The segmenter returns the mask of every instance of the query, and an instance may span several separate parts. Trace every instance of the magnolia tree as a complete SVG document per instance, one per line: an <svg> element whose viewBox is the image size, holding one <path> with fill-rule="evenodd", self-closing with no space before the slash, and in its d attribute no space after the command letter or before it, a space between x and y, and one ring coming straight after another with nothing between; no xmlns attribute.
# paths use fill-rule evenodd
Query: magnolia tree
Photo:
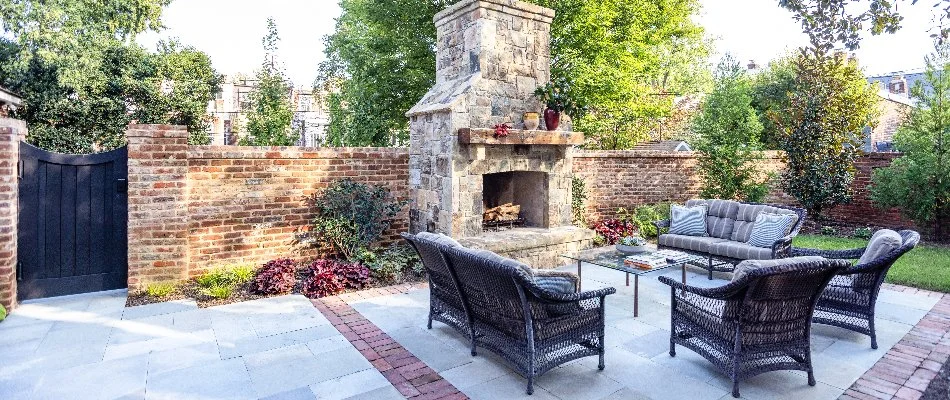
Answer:
<svg viewBox="0 0 950 400"><path fill-rule="evenodd" d="M936 53L926 59L925 81L932 89L927 92L919 82L912 90L912 96L919 102L910 111L907 118L893 138L897 150L903 153L901 157L894 160L890 166L875 171L871 188L872 199L881 207L899 207L904 214L922 227L930 226L937 237L945 237L946 228L943 224L950 219L950 51L945 47L940 47Z"/></svg>
<svg viewBox="0 0 950 400"><path fill-rule="evenodd" d="M272 18L268 18L267 23L268 34L262 40L266 53L265 60L257 74L258 84L249 95L251 106L247 116L246 134L240 141L240 145L265 146L294 146L300 135L292 129L293 111L289 97L290 85L281 69L275 60L279 39L276 25Z"/></svg>
<svg viewBox="0 0 950 400"><path fill-rule="evenodd" d="M796 79L794 91L790 94L787 106L780 112L772 111L769 116L780 129L778 144L785 153L786 168L782 176L782 186L785 192L795 197L812 215L819 217L824 210L851 200L851 187L855 174L854 161L863 142L863 132L876 118L878 112L876 91L866 80L856 63L840 54L829 55L818 46L800 51L794 66Z"/></svg>

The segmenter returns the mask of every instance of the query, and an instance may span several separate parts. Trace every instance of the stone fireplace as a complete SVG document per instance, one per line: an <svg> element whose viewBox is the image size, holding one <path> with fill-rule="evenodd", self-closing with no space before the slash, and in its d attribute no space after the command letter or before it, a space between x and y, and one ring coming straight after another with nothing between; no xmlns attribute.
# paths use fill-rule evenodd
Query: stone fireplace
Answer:
<svg viewBox="0 0 950 400"><path fill-rule="evenodd" d="M488 249L528 263L535 267L551 267L563 262L558 255L589 246L594 235L592 231L572 226L570 207L573 147L583 143L583 134L571 131L569 123L556 132L524 130L523 114L528 111L540 112L542 107L533 94L535 89L549 80L549 55L550 24L554 15L553 10L514 0L463 0L437 14L434 19L437 30L436 59L436 85L406 114L410 119L410 231L442 232L467 244ZM518 215L524 226L496 232L485 232L485 211L506 204L521 207ZM495 135L493 127L504 122L513 127L507 137Z"/></svg>

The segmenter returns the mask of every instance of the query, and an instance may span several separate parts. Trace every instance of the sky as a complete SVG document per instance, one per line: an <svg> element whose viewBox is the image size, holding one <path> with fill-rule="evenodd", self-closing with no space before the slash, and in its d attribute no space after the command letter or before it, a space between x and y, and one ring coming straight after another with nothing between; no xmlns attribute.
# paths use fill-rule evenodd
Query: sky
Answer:
<svg viewBox="0 0 950 400"><path fill-rule="evenodd" d="M334 30L334 19L341 13L336 0L176 0L164 10L163 19L166 29L159 33L146 33L137 38L140 44L153 49L157 40L174 37L209 54L217 71L227 74L243 73L250 75L259 67L265 56L260 39L266 34L266 17L275 18L281 40L279 54L293 83L298 86L309 87L315 79L319 62L323 60L323 37ZM807 39L789 12L779 7L776 0L700 0L704 8L697 20L715 40L716 55L709 61L714 64L722 54L728 53L745 64L751 59L762 65L807 43ZM933 50L929 29L934 25L929 1L912 6L907 2L900 2L900 12L905 18L902 29L894 35L872 36L866 32L856 55L866 74L872 76L898 71L919 70L924 64L923 57Z"/></svg>

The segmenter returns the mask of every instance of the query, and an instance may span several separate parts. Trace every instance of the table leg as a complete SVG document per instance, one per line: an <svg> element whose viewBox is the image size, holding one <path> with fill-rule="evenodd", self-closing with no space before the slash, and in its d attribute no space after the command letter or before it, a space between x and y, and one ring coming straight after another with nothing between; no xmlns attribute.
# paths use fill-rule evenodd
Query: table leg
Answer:
<svg viewBox="0 0 950 400"><path fill-rule="evenodd" d="M638 287L639 275L634 274L634 318L638 317Z"/></svg>
<svg viewBox="0 0 950 400"><path fill-rule="evenodd" d="M686 284L686 270L685 266L686 264L684 263L681 268L682 268L682 283Z"/></svg>
<svg viewBox="0 0 950 400"><path fill-rule="evenodd" d="M578 260L577 263L578 286L578 290L580 293L581 289L581 285L582 279L581 280L582 274L581 268L582 264L582 261Z"/></svg>
<svg viewBox="0 0 950 400"><path fill-rule="evenodd" d="M628 273L626 273L626 286L629 287L630 285L630 274Z"/></svg>

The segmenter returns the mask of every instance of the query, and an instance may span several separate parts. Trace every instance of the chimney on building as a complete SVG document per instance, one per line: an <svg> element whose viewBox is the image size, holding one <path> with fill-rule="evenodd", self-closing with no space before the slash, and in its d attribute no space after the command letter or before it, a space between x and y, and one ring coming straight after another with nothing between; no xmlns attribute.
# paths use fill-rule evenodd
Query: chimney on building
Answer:
<svg viewBox="0 0 950 400"><path fill-rule="evenodd" d="M747 66L748 71L752 72L758 70L760 66L757 64L755 60L750 60Z"/></svg>
<svg viewBox="0 0 950 400"><path fill-rule="evenodd" d="M888 84L888 92L892 94L907 95L907 82L905 76L901 74L892 77Z"/></svg>

